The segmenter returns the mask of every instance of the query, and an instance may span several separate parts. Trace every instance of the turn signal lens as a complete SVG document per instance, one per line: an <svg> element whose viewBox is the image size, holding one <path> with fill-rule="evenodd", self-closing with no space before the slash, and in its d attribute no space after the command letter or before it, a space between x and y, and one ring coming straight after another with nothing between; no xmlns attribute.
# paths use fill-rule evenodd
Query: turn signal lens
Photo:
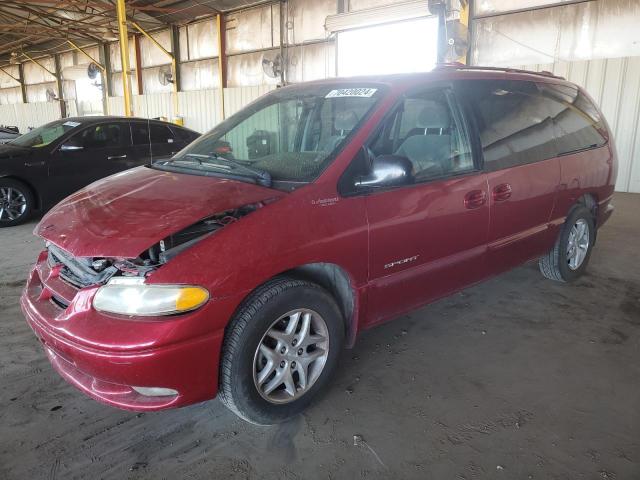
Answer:
<svg viewBox="0 0 640 480"><path fill-rule="evenodd" d="M202 288L198 287L185 287L180 289L176 301L176 311L188 311L197 308L206 302L209 296L208 292Z"/></svg>
<svg viewBox="0 0 640 480"><path fill-rule="evenodd" d="M98 290L93 301L94 308L99 311L131 316L161 316L182 313L194 310L205 304L209 298L209 294L207 290L201 287L195 286L144 284L144 279L140 277L114 277L105 285Z"/></svg>

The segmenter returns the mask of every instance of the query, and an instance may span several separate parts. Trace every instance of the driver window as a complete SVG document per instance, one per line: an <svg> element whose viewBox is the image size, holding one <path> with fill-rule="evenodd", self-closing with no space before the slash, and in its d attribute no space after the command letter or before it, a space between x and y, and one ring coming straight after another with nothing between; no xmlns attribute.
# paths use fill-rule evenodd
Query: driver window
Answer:
<svg viewBox="0 0 640 480"><path fill-rule="evenodd" d="M80 145L87 149L93 149L111 147L116 147L122 145L122 126L119 124L99 124L86 129L79 134Z"/></svg>
<svg viewBox="0 0 640 480"><path fill-rule="evenodd" d="M412 164L415 181L420 182L466 172L474 169L469 137L458 108L451 93L445 90L435 91L431 90L407 96L381 130L380 136L374 141L371 150L375 156L384 155L394 155L408 158Z"/></svg>

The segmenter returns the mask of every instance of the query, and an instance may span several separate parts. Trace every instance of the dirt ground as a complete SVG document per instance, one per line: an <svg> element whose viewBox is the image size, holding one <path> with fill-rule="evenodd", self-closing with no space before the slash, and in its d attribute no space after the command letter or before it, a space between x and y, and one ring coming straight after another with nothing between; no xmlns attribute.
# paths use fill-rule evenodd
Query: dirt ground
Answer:
<svg viewBox="0 0 640 480"><path fill-rule="evenodd" d="M640 471L640 195L617 195L615 216L600 233L587 275L571 286L544 280L534 265L525 266L363 334L354 349L343 353L341 368L328 392L307 413L280 427L256 427L240 421L216 400L178 410L143 414L124 412L96 403L66 384L52 369L19 311L18 298L29 268L42 244L31 235L34 224L0 230L0 479L150 478L397 479L639 479Z"/></svg>

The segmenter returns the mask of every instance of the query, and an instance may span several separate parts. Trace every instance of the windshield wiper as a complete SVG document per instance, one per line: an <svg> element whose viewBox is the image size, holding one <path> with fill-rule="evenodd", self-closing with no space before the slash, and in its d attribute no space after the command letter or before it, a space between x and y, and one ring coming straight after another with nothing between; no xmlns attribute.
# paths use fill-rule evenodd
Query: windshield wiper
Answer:
<svg viewBox="0 0 640 480"><path fill-rule="evenodd" d="M229 173L235 175L249 176L255 178L258 184L268 187L272 187L272 179L270 173L267 171L248 166L242 163L216 155L210 155L187 153L183 157L194 159L200 165L208 167L212 167ZM170 163L184 161L180 158L173 158L166 163Z"/></svg>

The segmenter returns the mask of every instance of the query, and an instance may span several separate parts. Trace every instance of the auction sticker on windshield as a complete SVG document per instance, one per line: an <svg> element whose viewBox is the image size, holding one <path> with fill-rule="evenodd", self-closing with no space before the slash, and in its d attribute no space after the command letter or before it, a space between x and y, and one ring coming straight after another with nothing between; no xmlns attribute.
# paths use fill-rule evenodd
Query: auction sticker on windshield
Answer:
<svg viewBox="0 0 640 480"><path fill-rule="evenodd" d="M375 88L345 88L343 89L335 89L330 91L324 98L350 97L370 97L378 90Z"/></svg>
<svg viewBox="0 0 640 480"><path fill-rule="evenodd" d="M80 122L68 121L64 123L63 122L63 126L76 127L80 125L81 124Z"/></svg>

